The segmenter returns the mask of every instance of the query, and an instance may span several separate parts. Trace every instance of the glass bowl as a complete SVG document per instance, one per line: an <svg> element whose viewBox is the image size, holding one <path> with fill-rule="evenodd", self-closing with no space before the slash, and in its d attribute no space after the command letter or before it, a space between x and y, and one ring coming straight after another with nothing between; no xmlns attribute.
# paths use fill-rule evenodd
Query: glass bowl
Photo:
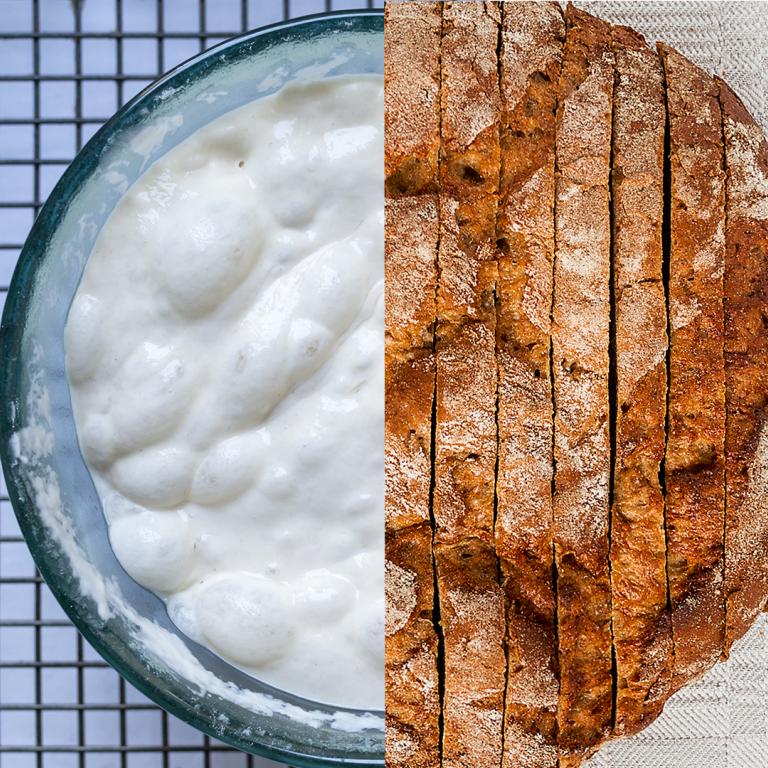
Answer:
<svg viewBox="0 0 768 768"><path fill-rule="evenodd" d="M0 331L1 386L0 452L10 497L23 532L42 576L75 625L92 645L126 679L162 707L198 729L237 748L297 766L384 764L383 713L338 709L304 700L260 683L180 634L169 620L163 602L128 578L111 551L99 499L78 447L64 365L63 332L69 306L98 233L123 193L151 163L209 121L254 99L273 93L290 80L383 72L383 19L381 11L325 14L276 25L232 39L177 67L129 102L90 141L61 178L38 217L24 247L9 290Z"/></svg>

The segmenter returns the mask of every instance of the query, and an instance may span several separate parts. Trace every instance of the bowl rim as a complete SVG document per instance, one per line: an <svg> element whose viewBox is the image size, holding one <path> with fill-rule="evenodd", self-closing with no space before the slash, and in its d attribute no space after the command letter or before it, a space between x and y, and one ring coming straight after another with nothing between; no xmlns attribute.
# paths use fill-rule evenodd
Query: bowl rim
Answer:
<svg viewBox="0 0 768 768"><path fill-rule="evenodd" d="M11 392L16 391L20 343L25 327L23 322L29 291L44 260L40 256L39 244L47 242L56 229L60 212L67 207L68 190L78 182L77 176L86 157L97 156L106 146L112 131L149 97L160 92L171 79L232 47L264 37L264 45L277 41L286 31L322 22L385 16L380 7L317 13L265 25L229 38L176 65L137 93L110 117L79 150L46 199L32 225L19 256L7 291L0 329L0 457L10 501L23 536L39 572L59 604L75 627L116 672L161 708L211 737L239 750L302 768L318 766L384 766L384 756L350 758L320 755L261 744L241 737L237 728L229 725L215 729L200 717L198 709L186 700L174 695L164 687L154 685L147 675L125 665L119 655L99 634L85 617L78 603L60 582L52 563L40 547L29 544L35 537L33 521L39 518L36 508L30 504L19 473L15 470L10 438L18 430L17 415Z"/></svg>

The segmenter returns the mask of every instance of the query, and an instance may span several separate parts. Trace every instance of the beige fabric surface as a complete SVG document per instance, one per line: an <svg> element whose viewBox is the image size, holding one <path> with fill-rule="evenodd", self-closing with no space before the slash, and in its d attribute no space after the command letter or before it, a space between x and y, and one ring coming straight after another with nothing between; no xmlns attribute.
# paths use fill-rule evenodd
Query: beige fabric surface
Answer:
<svg viewBox="0 0 768 768"><path fill-rule="evenodd" d="M729 661L718 665L704 678L682 690L669 701L662 716L645 731L632 738L609 744L589 762L589 768L768 768L768 615L764 615L748 635L736 646ZM643 33L651 43L662 39L709 71L721 75L741 97L752 113L768 131L768 2L699 1L677 2L618 2L614 0L586 0L575 4L609 21L628 25Z"/></svg>

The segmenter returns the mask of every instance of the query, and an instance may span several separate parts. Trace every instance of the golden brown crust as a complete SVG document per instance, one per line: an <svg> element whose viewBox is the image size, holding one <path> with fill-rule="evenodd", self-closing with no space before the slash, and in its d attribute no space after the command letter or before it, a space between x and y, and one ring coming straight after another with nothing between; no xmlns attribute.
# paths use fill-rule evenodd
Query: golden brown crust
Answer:
<svg viewBox="0 0 768 768"><path fill-rule="evenodd" d="M494 248L497 202L499 151L498 124L499 101L495 42L498 32L498 8L490 4L445 3L442 48L442 102L441 221L439 246L437 417L435 517L440 541L455 541L469 535L492 541L494 468L496 456L495 401L496 376L494 350L496 265ZM464 112L491 115L490 123L475 131L468 131L462 118Z"/></svg>
<svg viewBox="0 0 768 768"><path fill-rule="evenodd" d="M498 264L496 351L498 366L498 451L496 549L501 562L507 608L507 678L505 705L503 768L554 768L557 764L557 648L554 618L552 485L552 397L549 368L554 232L554 144L556 99L565 30L562 12L556 3L520 2L504 5L501 44L501 169L497 226Z"/></svg>
<svg viewBox="0 0 768 768"><path fill-rule="evenodd" d="M720 81L719 92L723 115L727 177L726 267L724 280L726 388L726 516L725 585L727 604L726 654L733 642L744 634L764 607L768 596L768 435L766 431L768 413L768 144L763 132L731 89Z"/></svg>
<svg viewBox="0 0 768 768"><path fill-rule="evenodd" d="M431 349L398 351L389 346L385 358L385 522L387 533L430 521L429 503L430 487L431 420L435 370L435 356Z"/></svg>
<svg viewBox="0 0 768 768"><path fill-rule="evenodd" d="M493 549L484 542L467 537L457 544L436 544L435 551L445 652L445 690L443 704L444 727L442 748L443 768L498 768L501 752L502 716L504 701L505 658L503 645L505 625L502 594L498 583L496 557Z"/></svg>
<svg viewBox="0 0 768 768"><path fill-rule="evenodd" d="M494 238L499 174L499 144L498 121L500 108L496 48L501 10L493 3L446 2L444 6L442 48L442 87L441 91L442 131L440 180L441 196L441 230L439 323L456 325L471 321L493 322L496 273Z"/></svg>
<svg viewBox="0 0 768 768"><path fill-rule="evenodd" d="M439 228L437 195L385 199L385 314L386 336L385 375L385 440L386 526L393 530L429 521L429 491L431 472L431 422L435 372L433 341L436 306L436 254Z"/></svg>
<svg viewBox="0 0 768 768"><path fill-rule="evenodd" d="M478 322L452 326L440 326L438 331L436 437L434 510L437 527L436 538L444 542L457 542L468 536L479 538L491 545L493 534L494 480L496 436L495 417L496 379L493 327Z"/></svg>
<svg viewBox="0 0 768 768"><path fill-rule="evenodd" d="M387 603L385 647L387 764L395 768L431 768L439 763L439 735L440 698L437 662L437 635L434 624L434 571L430 506L432 416L435 377L434 330L436 318L436 259L439 234L439 205L437 191L439 128L439 42L441 9L439 3L403 3L386 8L385 45L385 161L387 177L385 211L385 469L386 566L385 581Z"/></svg>
<svg viewBox="0 0 768 768"><path fill-rule="evenodd" d="M385 129L386 133L385 160L386 192L390 197L415 195L430 191L436 191L439 141L439 44L441 25L441 10L439 2L392 2L385 5Z"/></svg>
<svg viewBox="0 0 768 768"><path fill-rule="evenodd" d="M563 59L557 120L556 240L553 330L553 359L555 414L555 487L554 506L557 573L560 679L558 718L561 761L576 760L607 735L611 722L612 698L611 651L611 611L608 546L610 450L608 426L610 229L609 190L613 64L610 26L569 5L566 14L567 31Z"/></svg>
<svg viewBox="0 0 768 768"><path fill-rule="evenodd" d="M724 649L725 609L723 592L724 460L725 401L723 350L723 288L725 211L722 133L717 87L711 77L670 47L658 45L665 67L670 138L670 224L671 228L669 302L670 347L669 424L665 469L669 583L672 612L676 686L692 680L715 663Z"/></svg>
<svg viewBox="0 0 768 768"><path fill-rule="evenodd" d="M665 447L667 330L665 294L662 271L662 237L665 122L666 118L663 71L659 57L638 34L626 28L613 27L613 44L617 67L614 91L612 179L616 380L614 491L611 530L611 574L613 626L617 681L614 734L626 735L638 732L659 714L670 691L672 660L671 622L667 600L666 543L664 527L664 501L659 475Z"/></svg>
<svg viewBox="0 0 768 768"><path fill-rule="evenodd" d="M495 244L499 156L498 114L499 103L496 48L501 9L494 3L444 3L443 14L441 99L442 125L440 178L441 214L439 261L434 518L439 600L445 652L445 677L443 715L443 768L498 768L501 755L502 721L505 668L503 599L497 576L498 567L493 546L494 486L496 455L495 401L496 387L494 290L496 281Z"/></svg>
<svg viewBox="0 0 768 768"><path fill-rule="evenodd" d="M386 743L387 765L391 768L433 768L439 764L439 719L440 701L437 666L437 642L432 617L434 599L431 528L428 522L407 529L387 532L385 581L387 606L385 630L386 642Z"/></svg>
<svg viewBox="0 0 768 768"><path fill-rule="evenodd" d="M432 347L435 321L435 295L437 278L436 255L439 232L439 221L438 217L439 199L435 193L416 196L385 199L385 324L387 345L402 349Z"/></svg>

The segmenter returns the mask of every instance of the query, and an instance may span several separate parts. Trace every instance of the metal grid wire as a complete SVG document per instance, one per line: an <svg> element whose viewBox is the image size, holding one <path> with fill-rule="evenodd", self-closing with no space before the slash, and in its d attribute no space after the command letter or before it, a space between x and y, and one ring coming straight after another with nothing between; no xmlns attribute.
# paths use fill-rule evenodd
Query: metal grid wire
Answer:
<svg viewBox="0 0 768 768"><path fill-rule="evenodd" d="M329 10L383 6L381 0L137 0L0 0L0 306L4 302L13 268L29 228L59 176L82 145L117 108L168 68L231 35L283 19ZM3 483L0 488L0 768L196 768L245 766L263 768L274 763L242 754L202 734L162 711L116 674L77 633L37 573L19 530Z"/></svg>

